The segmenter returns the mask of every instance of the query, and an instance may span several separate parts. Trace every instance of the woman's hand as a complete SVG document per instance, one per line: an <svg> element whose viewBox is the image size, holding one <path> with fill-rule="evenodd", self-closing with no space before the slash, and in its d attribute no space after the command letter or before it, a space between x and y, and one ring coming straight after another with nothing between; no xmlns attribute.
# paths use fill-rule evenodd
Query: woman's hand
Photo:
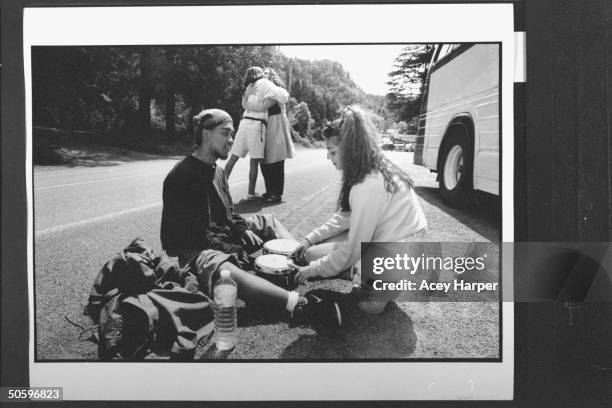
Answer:
<svg viewBox="0 0 612 408"><path fill-rule="evenodd" d="M299 267L293 264L289 264L294 268L298 270L297 271L294 278L297 284L303 284L310 278L317 276L316 272L313 267L312 269L310 266L303 267Z"/></svg>
<svg viewBox="0 0 612 408"><path fill-rule="evenodd" d="M311 243L305 238L303 238L299 240L299 244L297 248L294 251L291 256L292 257L296 259L302 259L306 256L306 251L311 247Z"/></svg>

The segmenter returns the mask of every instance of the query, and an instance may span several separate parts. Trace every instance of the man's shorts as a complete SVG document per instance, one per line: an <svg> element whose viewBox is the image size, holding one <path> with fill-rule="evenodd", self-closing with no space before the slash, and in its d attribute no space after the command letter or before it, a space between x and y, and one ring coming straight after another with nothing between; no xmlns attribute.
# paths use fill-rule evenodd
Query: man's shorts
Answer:
<svg viewBox="0 0 612 408"><path fill-rule="evenodd" d="M200 289L205 294L212 296L212 290L214 283L219 275L218 271L223 263L228 262L238 266L238 262L234 255L224 253L220 251L212 249L208 249L200 252L194 251L187 251L179 255L179 266L187 263L191 264L192 273L196 275ZM246 218L248 229L260 237L264 242L271 239L279 238L279 233L289 234L276 218L270 214L257 214ZM260 248L250 248L254 250ZM286 237L285 234L280 236Z"/></svg>
<svg viewBox="0 0 612 408"><path fill-rule="evenodd" d="M199 287L201 291L212 298L213 296L212 289L215 282L219 275L218 271L223 263L229 262L235 265L237 262L233 255L223 253L217 250L202 250L195 260L192 272L197 278Z"/></svg>
<svg viewBox="0 0 612 408"><path fill-rule="evenodd" d="M263 122L251 119L243 118L240 122L238 129L235 136L231 151L232 154L242 158L243 158L249 153L251 159L263 159L265 155L266 126Z"/></svg>

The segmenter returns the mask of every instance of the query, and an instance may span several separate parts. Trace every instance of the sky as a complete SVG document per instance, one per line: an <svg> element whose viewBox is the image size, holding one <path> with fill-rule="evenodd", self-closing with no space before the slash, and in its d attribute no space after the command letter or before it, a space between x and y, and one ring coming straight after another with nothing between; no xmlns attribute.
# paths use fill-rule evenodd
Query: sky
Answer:
<svg viewBox="0 0 612 408"><path fill-rule="evenodd" d="M316 60L328 59L340 62L354 81L364 92L377 95L384 95L388 93L388 88L385 82L389 80L388 73L392 70L394 60L406 45L399 45L395 44L389 45L314 45L280 46L280 50L286 57L294 57L299 59Z"/></svg>

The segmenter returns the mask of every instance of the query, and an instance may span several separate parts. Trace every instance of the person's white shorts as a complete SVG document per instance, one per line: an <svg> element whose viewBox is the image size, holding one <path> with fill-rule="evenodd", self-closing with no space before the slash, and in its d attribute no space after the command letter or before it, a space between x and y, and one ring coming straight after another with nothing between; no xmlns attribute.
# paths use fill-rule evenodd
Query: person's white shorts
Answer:
<svg viewBox="0 0 612 408"><path fill-rule="evenodd" d="M242 158L243 158L249 153L251 159L263 159L265 156L265 148L266 126L263 122L251 119L243 118L240 122L239 127L235 136L231 151L232 154Z"/></svg>

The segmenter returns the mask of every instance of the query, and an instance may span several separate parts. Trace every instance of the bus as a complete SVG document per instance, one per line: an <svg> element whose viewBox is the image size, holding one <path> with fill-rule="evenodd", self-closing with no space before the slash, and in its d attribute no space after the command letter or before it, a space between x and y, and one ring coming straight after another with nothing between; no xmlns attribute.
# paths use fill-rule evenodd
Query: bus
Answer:
<svg viewBox="0 0 612 408"><path fill-rule="evenodd" d="M437 44L434 49L423 90L414 157L415 164L424 166L437 173L440 194L445 204L460 205L476 190L498 195L500 190L500 103L499 87L500 73L499 69L500 49L499 44Z"/></svg>

